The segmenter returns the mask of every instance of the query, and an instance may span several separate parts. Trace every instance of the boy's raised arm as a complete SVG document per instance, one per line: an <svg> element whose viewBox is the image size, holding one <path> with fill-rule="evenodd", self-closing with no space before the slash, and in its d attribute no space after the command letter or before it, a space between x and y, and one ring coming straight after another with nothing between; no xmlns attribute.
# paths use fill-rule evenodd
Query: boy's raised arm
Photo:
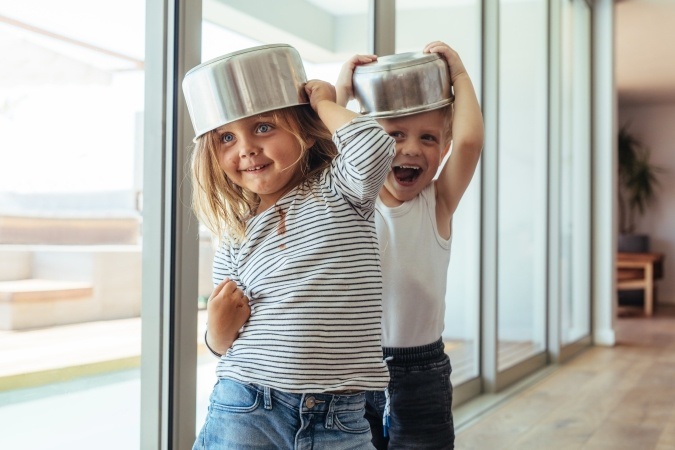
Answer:
<svg viewBox="0 0 675 450"><path fill-rule="evenodd" d="M433 52L441 54L448 63L455 96L452 129L452 152L437 181L438 200L442 203L451 217L458 205L472 178L479 160L483 145L484 133L482 114L472 82L457 52L442 42L436 41L425 46L424 52Z"/></svg>
<svg viewBox="0 0 675 450"><path fill-rule="evenodd" d="M353 77L354 69L359 65L366 64L377 60L377 56L368 54L362 55L357 54L353 56L344 63L338 76L336 84L336 102L342 106L346 106L349 101L354 98L353 87Z"/></svg>

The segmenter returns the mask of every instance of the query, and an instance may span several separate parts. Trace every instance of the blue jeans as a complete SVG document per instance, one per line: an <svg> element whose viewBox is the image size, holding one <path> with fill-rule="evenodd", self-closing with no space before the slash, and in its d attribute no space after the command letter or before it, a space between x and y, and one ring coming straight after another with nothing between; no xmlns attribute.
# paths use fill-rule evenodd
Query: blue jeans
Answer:
<svg viewBox="0 0 675 450"><path fill-rule="evenodd" d="M192 450L205 449L295 449L299 450L312 449L373 449L369 425L365 417L365 393L345 394L330 394L322 393L292 394L253 384L244 384L228 379L220 379L216 384L211 395L208 414Z"/></svg>
<svg viewBox="0 0 675 450"><path fill-rule="evenodd" d="M383 353L388 362L390 377L388 392L390 399L389 424L386 437L383 425L383 419L386 403L385 391L366 392L366 415L372 430L372 442L378 450L391 449L435 449L454 449L454 427L452 413L452 396L453 390L450 380L451 367L449 357L445 354L442 339L437 342L423 346L408 348L384 348Z"/></svg>

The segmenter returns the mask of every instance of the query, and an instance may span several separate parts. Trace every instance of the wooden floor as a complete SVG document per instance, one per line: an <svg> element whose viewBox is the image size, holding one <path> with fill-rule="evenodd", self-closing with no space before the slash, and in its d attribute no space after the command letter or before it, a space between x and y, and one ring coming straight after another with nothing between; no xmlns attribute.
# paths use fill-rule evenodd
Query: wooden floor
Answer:
<svg viewBox="0 0 675 450"><path fill-rule="evenodd" d="M617 325L617 345L613 347L592 347L556 369L550 369L533 384L518 390L519 394L502 400L498 405L485 408L476 420L458 421L456 450L499 450L503 449L526 450L590 449L595 450L657 450L675 449L675 307L667 308L661 305L653 318L644 318L636 308L636 314L620 316ZM96 373L111 370L107 362L97 360L102 354L136 366L140 349L140 319L96 324L83 324L60 327L47 336L47 330L0 333L0 391L61 380L82 375L82 371ZM459 345L455 350L473 354L471 345ZM64 373L63 364L70 364L78 373ZM73 361L74 355L85 355L86 360ZM203 340L202 329L195 339L200 344ZM107 330L100 328L114 326L125 329ZM206 323L205 318L200 317L200 327ZM57 343L60 351L48 347Z"/></svg>
<svg viewBox="0 0 675 450"><path fill-rule="evenodd" d="M652 319L638 314L622 314L617 323L617 345L613 347L592 347L555 370L549 375L489 411L457 432L456 450L478 449L483 450L516 449L556 450L561 449L625 450L675 449L675 308L660 306Z"/></svg>

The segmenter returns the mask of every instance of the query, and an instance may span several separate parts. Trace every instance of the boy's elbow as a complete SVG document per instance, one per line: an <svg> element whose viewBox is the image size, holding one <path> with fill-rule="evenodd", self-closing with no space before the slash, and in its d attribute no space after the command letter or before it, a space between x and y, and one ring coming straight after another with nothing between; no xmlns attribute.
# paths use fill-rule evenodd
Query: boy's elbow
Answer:
<svg viewBox="0 0 675 450"><path fill-rule="evenodd" d="M453 142L453 148L460 149L464 152L470 153L474 153L481 154L484 144L484 138L482 133L472 133L474 134L469 134L458 139Z"/></svg>

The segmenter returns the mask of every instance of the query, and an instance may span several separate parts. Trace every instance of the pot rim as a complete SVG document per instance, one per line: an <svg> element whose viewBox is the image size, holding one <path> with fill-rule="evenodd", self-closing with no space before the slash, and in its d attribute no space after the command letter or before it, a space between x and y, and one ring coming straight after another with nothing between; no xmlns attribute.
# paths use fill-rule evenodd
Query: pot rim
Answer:
<svg viewBox="0 0 675 450"><path fill-rule="evenodd" d="M428 63L443 58L437 53L409 52L382 56L375 61L354 67L354 74L381 72L405 68Z"/></svg>
<svg viewBox="0 0 675 450"><path fill-rule="evenodd" d="M396 118L439 109L453 103L454 97L442 100L434 103L412 107L406 109L375 112L364 113L364 115L377 119Z"/></svg>

